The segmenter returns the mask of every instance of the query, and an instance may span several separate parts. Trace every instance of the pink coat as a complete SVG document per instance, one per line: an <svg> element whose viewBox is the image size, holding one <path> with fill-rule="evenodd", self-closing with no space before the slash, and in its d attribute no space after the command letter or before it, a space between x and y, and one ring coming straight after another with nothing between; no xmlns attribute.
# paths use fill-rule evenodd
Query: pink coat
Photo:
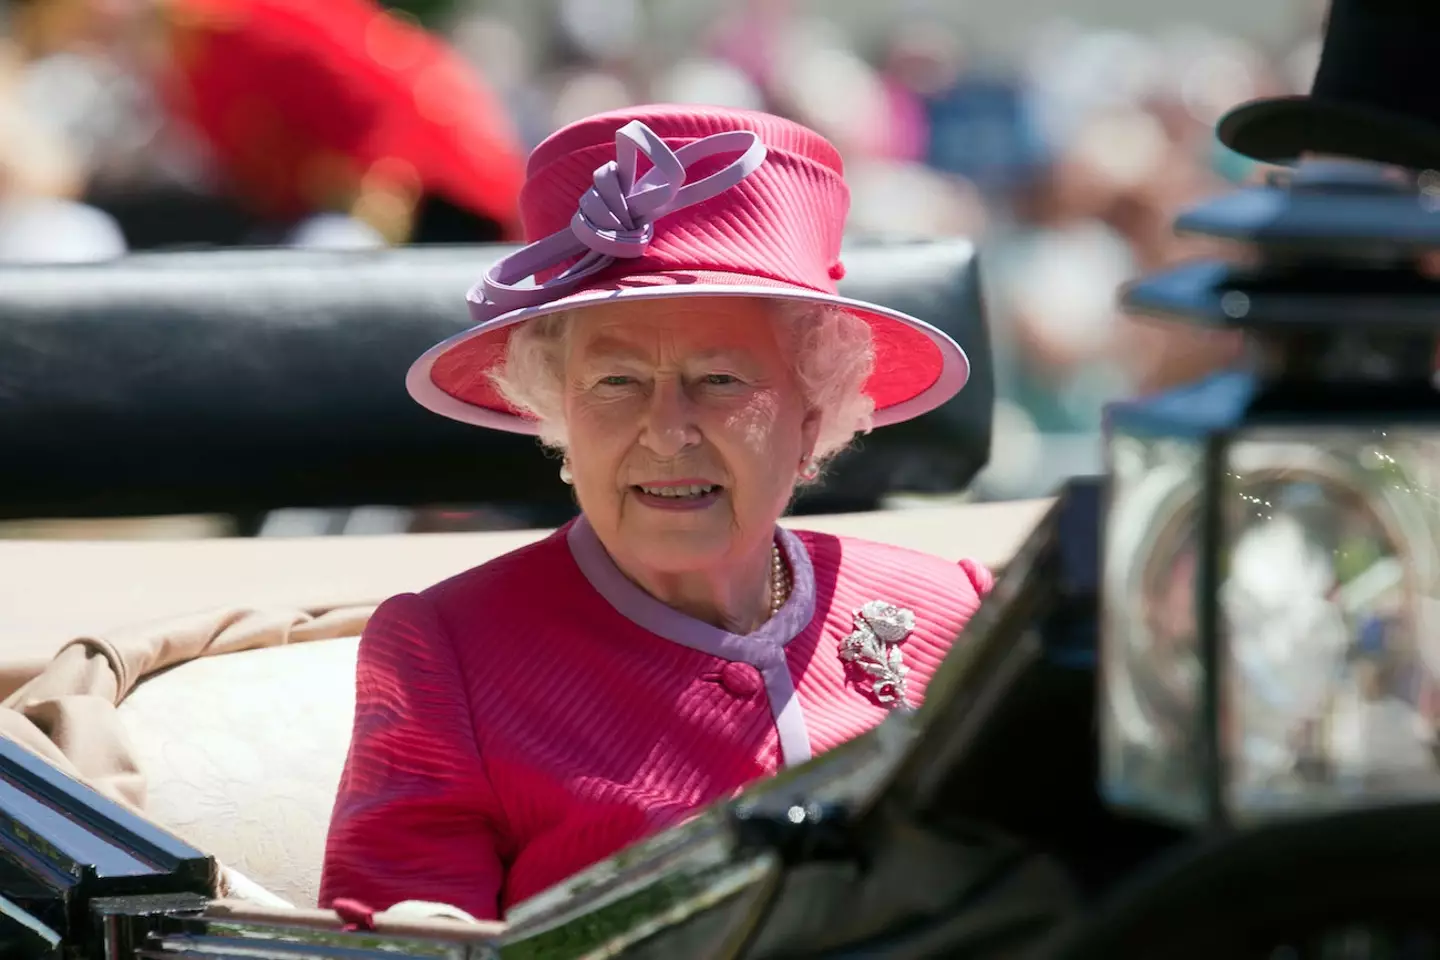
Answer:
<svg viewBox="0 0 1440 960"><path fill-rule="evenodd" d="M480 918L499 918L511 905L785 766L801 763L874 727L888 712L837 654L862 604L880 599L914 611L915 629L902 644L911 704L920 702L930 677L990 586L990 575L974 562L956 564L897 547L812 533L779 532L795 584L785 607L754 634L738 636L688 617L646 595L621 574L583 518L542 540L416 594L397 595L379 608L364 632L358 660L356 724L330 827L320 897L322 906L344 896L381 909L408 898L452 903Z"/></svg>

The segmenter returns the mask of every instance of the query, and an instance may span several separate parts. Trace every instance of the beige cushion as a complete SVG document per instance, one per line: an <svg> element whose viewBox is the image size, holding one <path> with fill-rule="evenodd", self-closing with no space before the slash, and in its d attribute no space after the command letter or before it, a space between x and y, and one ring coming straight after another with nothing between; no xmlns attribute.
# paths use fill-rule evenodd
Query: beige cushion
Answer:
<svg viewBox="0 0 1440 960"><path fill-rule="evenodd" d="M354 704L354 673L358 639L340 639L250 651L240 654L195 660L142 682L118 710L147 785L146 812L151 818L297 907L315 905L327 825L348 745Z"/></svg>

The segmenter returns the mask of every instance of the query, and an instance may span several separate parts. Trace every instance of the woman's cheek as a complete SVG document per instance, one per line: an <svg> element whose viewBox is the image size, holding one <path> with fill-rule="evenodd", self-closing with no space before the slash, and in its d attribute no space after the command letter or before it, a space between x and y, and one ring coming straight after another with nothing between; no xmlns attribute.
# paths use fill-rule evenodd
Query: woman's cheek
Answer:
<svg viewBox="0 0 1440 960"><path fill-rule="evenodd" d="M601 395L592 393L576 399L572 405L572 418L581 430L594 434L610 431L634 419L636 402L634 397L623 395Z"/></svg>
<svg viewBox="0 0 1440 960"><path fill-rule="evenodd" d="M735 438L752 454L758 456L769 454L779 405L773 394L758 393L751 395L729 409L724 419L724 425L727 435Z"/></svg>

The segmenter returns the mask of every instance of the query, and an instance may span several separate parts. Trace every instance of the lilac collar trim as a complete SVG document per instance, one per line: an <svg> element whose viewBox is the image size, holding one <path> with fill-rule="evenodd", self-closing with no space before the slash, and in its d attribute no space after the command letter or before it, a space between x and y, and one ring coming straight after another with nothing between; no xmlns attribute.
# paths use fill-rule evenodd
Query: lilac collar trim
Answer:
<svg viewBox="0 0 1440 960"><path fill-rule="evenodd" d="M577 564L591 585L623 616L652 633L701 652L730 661L744 662L763 669L783 657L783 647L810 624L815 611L815 583L812 563L800 539L787 529L777 527L777 540L785 554L792 576L791 594L778 613L749 635L734 634L693 618L662 603L638 587L619 570L584 516L580 515L567 532L567 543Z"/></svg>

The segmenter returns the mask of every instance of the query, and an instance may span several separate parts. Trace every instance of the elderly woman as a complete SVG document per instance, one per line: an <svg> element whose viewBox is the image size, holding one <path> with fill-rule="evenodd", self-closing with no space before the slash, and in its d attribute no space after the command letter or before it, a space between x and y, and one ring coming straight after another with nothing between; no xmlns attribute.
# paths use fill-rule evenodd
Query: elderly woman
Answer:
<svg viewBox="0 0 1440 960"><path fill-rule="evenodd" d="M320 901L355 900L377 909L405 900L446 902L484 919L783 767L798 764L871 728L891 711L920 703L930 677L991 583L984 569L873 543L778 528L791 495L860 432L927 412L956 394L967 378L967 358L948 336L912 317L836 295L847 192L837 151L813 131L765 113L658 106L593 117L555 133L532 154L521 202L527 236L540 238L494 267L469 297L476 326L428 351L410 370L410 393L432 411L481 426L534 434L564 456L560 476L573 486L581 516L549 537L423 591L388 599L369 622L360 646L354 736L331 823Z"/></svg>

